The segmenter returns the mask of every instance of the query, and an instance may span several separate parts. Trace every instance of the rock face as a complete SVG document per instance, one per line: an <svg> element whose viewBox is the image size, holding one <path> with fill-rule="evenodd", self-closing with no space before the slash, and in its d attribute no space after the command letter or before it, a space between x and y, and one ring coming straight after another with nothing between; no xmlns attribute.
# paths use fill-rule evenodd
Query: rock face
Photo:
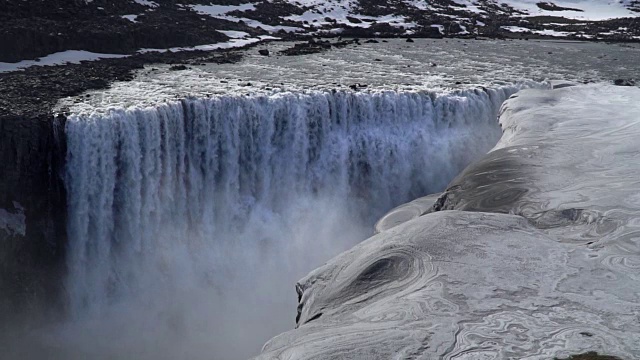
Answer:
<svg viewBox="0 0 640 360"><path fill-rule="evenodd" d="M49 118L17 119L6 117L0 117L0 163L2 163L0 187L0 257L0 324L10 325L5 317L15 315L22 312L34 312L40 301L47 300L52 309L57 307L50 300L55 299L60 283L64 253L63 244L65 237L66 200L61 175L65 152L64 145L63 120L53 121Z"/></svg>
<svg viewBox="0 0 640 360"><path fill-rule="evenodd" d="M258 359L285 358L295 359L482 358L547 359L592 351L630 359L640 357L640 328L637 318L640 308L638 225L636 219L640 216L639 183L638 145L640 108L636 100L640 95L640 89L597 85L521 91L505 103L500 120L505 133L496 147L484 159L467 168L450 185L428 214L384 230L301 279L296 287L299 297L297 328L271 339Z"/></svg>

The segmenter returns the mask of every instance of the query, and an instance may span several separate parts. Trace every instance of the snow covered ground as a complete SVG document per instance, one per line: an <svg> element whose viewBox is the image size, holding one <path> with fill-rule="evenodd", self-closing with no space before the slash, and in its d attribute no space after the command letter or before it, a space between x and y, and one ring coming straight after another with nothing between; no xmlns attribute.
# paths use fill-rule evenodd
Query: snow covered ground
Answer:
<svg viewBox="0 0 640 360"><path fill-rule="evenodd" d="M581 20L602 20L626 17L635 17L640 16L640 13L631 11L628 7L631 1L625 0L569 0L549 1L548 3L554 4L559 7L575 9L582 11L568 10L557 10L551 11L540 8L537 4L546 1L534 0L510 0L505 2L516 9L527 12L528 16L560 16L565 18Z"/></svg>

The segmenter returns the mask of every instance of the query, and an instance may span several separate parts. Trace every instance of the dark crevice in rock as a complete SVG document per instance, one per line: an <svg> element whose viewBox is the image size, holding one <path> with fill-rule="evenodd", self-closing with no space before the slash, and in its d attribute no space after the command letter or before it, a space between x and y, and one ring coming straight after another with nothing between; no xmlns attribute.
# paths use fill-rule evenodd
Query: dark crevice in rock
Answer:
<svg viewBox="0 0 640 360"><path fill-rule="evenodd" d="M319 319L322 315L321 311L320 313L319 313L315 315L305 322L305 324L306 324L315 320Z"/></svg>

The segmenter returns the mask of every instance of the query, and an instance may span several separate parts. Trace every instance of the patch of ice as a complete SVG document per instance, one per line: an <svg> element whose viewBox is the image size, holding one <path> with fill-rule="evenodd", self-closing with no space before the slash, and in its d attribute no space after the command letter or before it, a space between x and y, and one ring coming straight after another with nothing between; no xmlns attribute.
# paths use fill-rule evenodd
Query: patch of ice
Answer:
<svg viewBox="0 0 640 360"><path fill-rule="evenodd" d="M108 54L96 53L80 50L68 50L66 51L60 52L48 55L38 60L26 60L15 63L6 63L0 62L0 73L14 71L24 69L33 66L46 66L59 65L69 63L73 63L77 64L83 61L93 61L105 58L120 58L129 56L130 55L114 54Z"/></svg>

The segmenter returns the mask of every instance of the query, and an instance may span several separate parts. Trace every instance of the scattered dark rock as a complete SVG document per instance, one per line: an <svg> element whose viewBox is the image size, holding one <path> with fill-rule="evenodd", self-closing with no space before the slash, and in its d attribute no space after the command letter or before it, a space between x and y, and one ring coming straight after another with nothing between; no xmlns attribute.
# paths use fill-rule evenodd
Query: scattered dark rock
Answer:
<svg viewBox="0 0 640 360"><path fill-rule="evenodd" d="M379 43L379 41L374 39L369 39L364 42L366 43Z"/></svg>
<svg viewBox="0 0 640 360"><path fill-rule="evenodd" d="M322 52L330 49L333 47L337 48L341 48L346 46L350 44L358 44L358 39L349 40L345 40L332 43L328 40L322 41L317 41L312 39L305 43L298 43L291 47L287 49L280 51L280 55L290 56L312 54Z"/></svg>
<svg viewBox="0 0 640 360"><path fill-rule="evenodd" d="M187 67L184 65L173 65L168 69L171 71L176 71L187 70Z"/></svg>
<svg viewBox="0 0 640 360"><path fill-rule="evenodd" d="M352 84L348 86L351 89L355 91L359 90L360 89L366 88L369 86L365 84L355 83L357 84Z"/></svg>
<svg viewBox="0 0 640 360"><path fill-rule="evenodd" d="M377 58L375 59L374 60L374 61L379 62L383 61L382 60L378 58Z"/></svg>
<svg viewBox="0 0 640 360"><path fill-rule="evenodd" d="M257 52L261 55L264 56L269 56L270 53L268 49L261 49Z"/></svg>

